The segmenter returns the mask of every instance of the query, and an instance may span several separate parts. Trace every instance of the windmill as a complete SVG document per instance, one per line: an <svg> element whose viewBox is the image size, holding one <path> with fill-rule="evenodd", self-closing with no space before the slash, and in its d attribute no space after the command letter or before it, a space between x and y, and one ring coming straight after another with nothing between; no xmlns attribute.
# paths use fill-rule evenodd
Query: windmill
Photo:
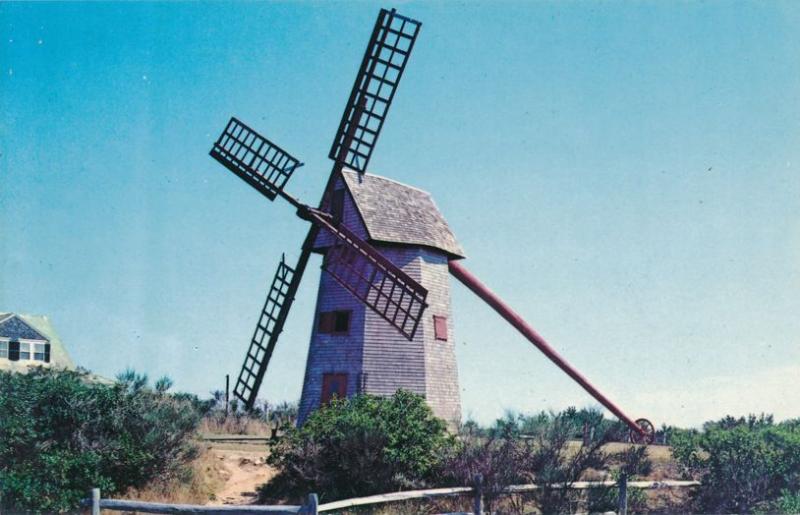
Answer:
<svg viewBox="0 0 800 515"><path fill-rule="evenodd" d="M647 419L632 420L559 355L526 322L458 262L464 254L427 192L367 173L367 167L422 24L395 11L380 10L329 154L334 163L318 208L312 207L285 192L285 185L302 162L236 118L232 118L210 151L211 156L270 200L280 197L291 204L300 218L312 224L293 268L281 257L234 389L234 395L252 408L312 252L323 254L322 270L300 408L300 424L309 413L336 395L342 397L361 392L387 395L402 387L424 395L436 414L456 425L461 415L449 306L448 272L484 300L590 394L630 427L633 441L652 441L654 427Z"/></svg>

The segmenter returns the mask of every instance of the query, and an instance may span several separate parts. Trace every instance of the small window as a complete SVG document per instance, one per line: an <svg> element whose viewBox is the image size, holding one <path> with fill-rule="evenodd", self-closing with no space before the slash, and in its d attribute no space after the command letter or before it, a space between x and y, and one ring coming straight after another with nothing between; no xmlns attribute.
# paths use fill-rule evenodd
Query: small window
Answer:
<svg viewBox="0 0 800 515"><path fill-rule="evenodd" d="M345 334L349 332L350 311L336 311L335 314L334 329L334 333Z"/></svg>
<svg viewBox="0 0 800 515"><path fill-rule="evenodd" d="M8 342L6 341L0 341L0 358L8 358Z"/></svg>
<svg viewBox="0 0 800 515"><path fill-rule="evenodd" d="M433 315L434 327L434 331L435 339L438 340L447 341L448 337L447 328L447 317L437 316Z"/></svg>
<svg viewBox="0 0 800 515"><path fill-rule="evenodd" d="M38 344L34 344L34 357L33 359L37 361L45 361L45 344L40 344L36 343Z"/></svg>
<svg viewBox="0 0 800 515"><path fill-rule="evenodd" d="M19 360L31 360L31 344L29 343L20 342Z"/></svg>
<svg viewBox="0 0 800 515"><path fill-rule="evenodd" d="M345 189L334 190L331 207L331 214L333 218L333 222L337 224L341 222L343 218L344 208L344 201Z"/></svg>
<svg viewBox="0 0 800 515"><path fill-rule="evenodd" d="M320 313L318 329L320 333L327 334L344 335L349 333L349 328L351 311L333 311L329 312L324 312Z"/></svg>

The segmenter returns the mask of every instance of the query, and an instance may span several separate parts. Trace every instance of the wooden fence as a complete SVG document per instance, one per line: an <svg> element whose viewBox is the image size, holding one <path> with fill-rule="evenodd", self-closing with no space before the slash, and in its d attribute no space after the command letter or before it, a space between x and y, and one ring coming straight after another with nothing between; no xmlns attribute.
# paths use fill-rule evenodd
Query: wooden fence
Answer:
<svg viewBox="0 0 800 515"><path fill-rule="evenodd" d="M336 501L319 505L317 494L309 494L306 504L301 506L293 505L265 506L217 506L164 504L124 500L101 499L99 489L92 489L92 498L83 500L83 504L92 507L92 515L100 515L100 509L162 514L198 514L219 513L240 515L269 513L274 514L304 514L315 515L319 513L344 510L361 506L381 504L418 499L425 499L471 495L473 499L473 514L478 515L484 514L482 484L480 476L475 477L475 487L459 487L397 492ZM627 488L651 489L695 487L701 483L694 481L633 481L629 483L624 475L619 481L574 482L566 487L571 489L582 490L601 487L619 487L619 499L618 514L627 515ZM542 489L541 485L529 484L527 485L513 485L506 488L504 494L531 492ZM563 485L555 485L550 488L563 488Z"/></svg>

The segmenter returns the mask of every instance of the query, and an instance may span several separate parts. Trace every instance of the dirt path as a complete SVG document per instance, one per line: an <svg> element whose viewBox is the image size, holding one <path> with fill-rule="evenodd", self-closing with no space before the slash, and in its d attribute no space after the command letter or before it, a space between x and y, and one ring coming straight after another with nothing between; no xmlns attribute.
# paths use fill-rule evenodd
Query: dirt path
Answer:
<svg viewBox="0 0 800 515"><path fill-rule="evenodd" d="M240 505L253 503L256 499L258 487L269 480L276 473L264 463L268 452L257 450L232 450L211 448L210 452L221 467L220 476L226 481L216 493L216 499L208 503L212 505Z"/></svg>

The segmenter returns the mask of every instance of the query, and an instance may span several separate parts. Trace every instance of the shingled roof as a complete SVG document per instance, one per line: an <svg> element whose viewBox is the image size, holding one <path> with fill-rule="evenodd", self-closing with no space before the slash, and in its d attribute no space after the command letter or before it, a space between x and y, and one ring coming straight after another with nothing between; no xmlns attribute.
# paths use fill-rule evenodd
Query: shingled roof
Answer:
<svg viewBox="0 0 800 515"><path fill-rule="evenodd" d="M342 174L371 239L378 242L395 243L427 246L442 250L455 258L464 258L464 252L428 192L379 176L344 170Z"/></svg>

